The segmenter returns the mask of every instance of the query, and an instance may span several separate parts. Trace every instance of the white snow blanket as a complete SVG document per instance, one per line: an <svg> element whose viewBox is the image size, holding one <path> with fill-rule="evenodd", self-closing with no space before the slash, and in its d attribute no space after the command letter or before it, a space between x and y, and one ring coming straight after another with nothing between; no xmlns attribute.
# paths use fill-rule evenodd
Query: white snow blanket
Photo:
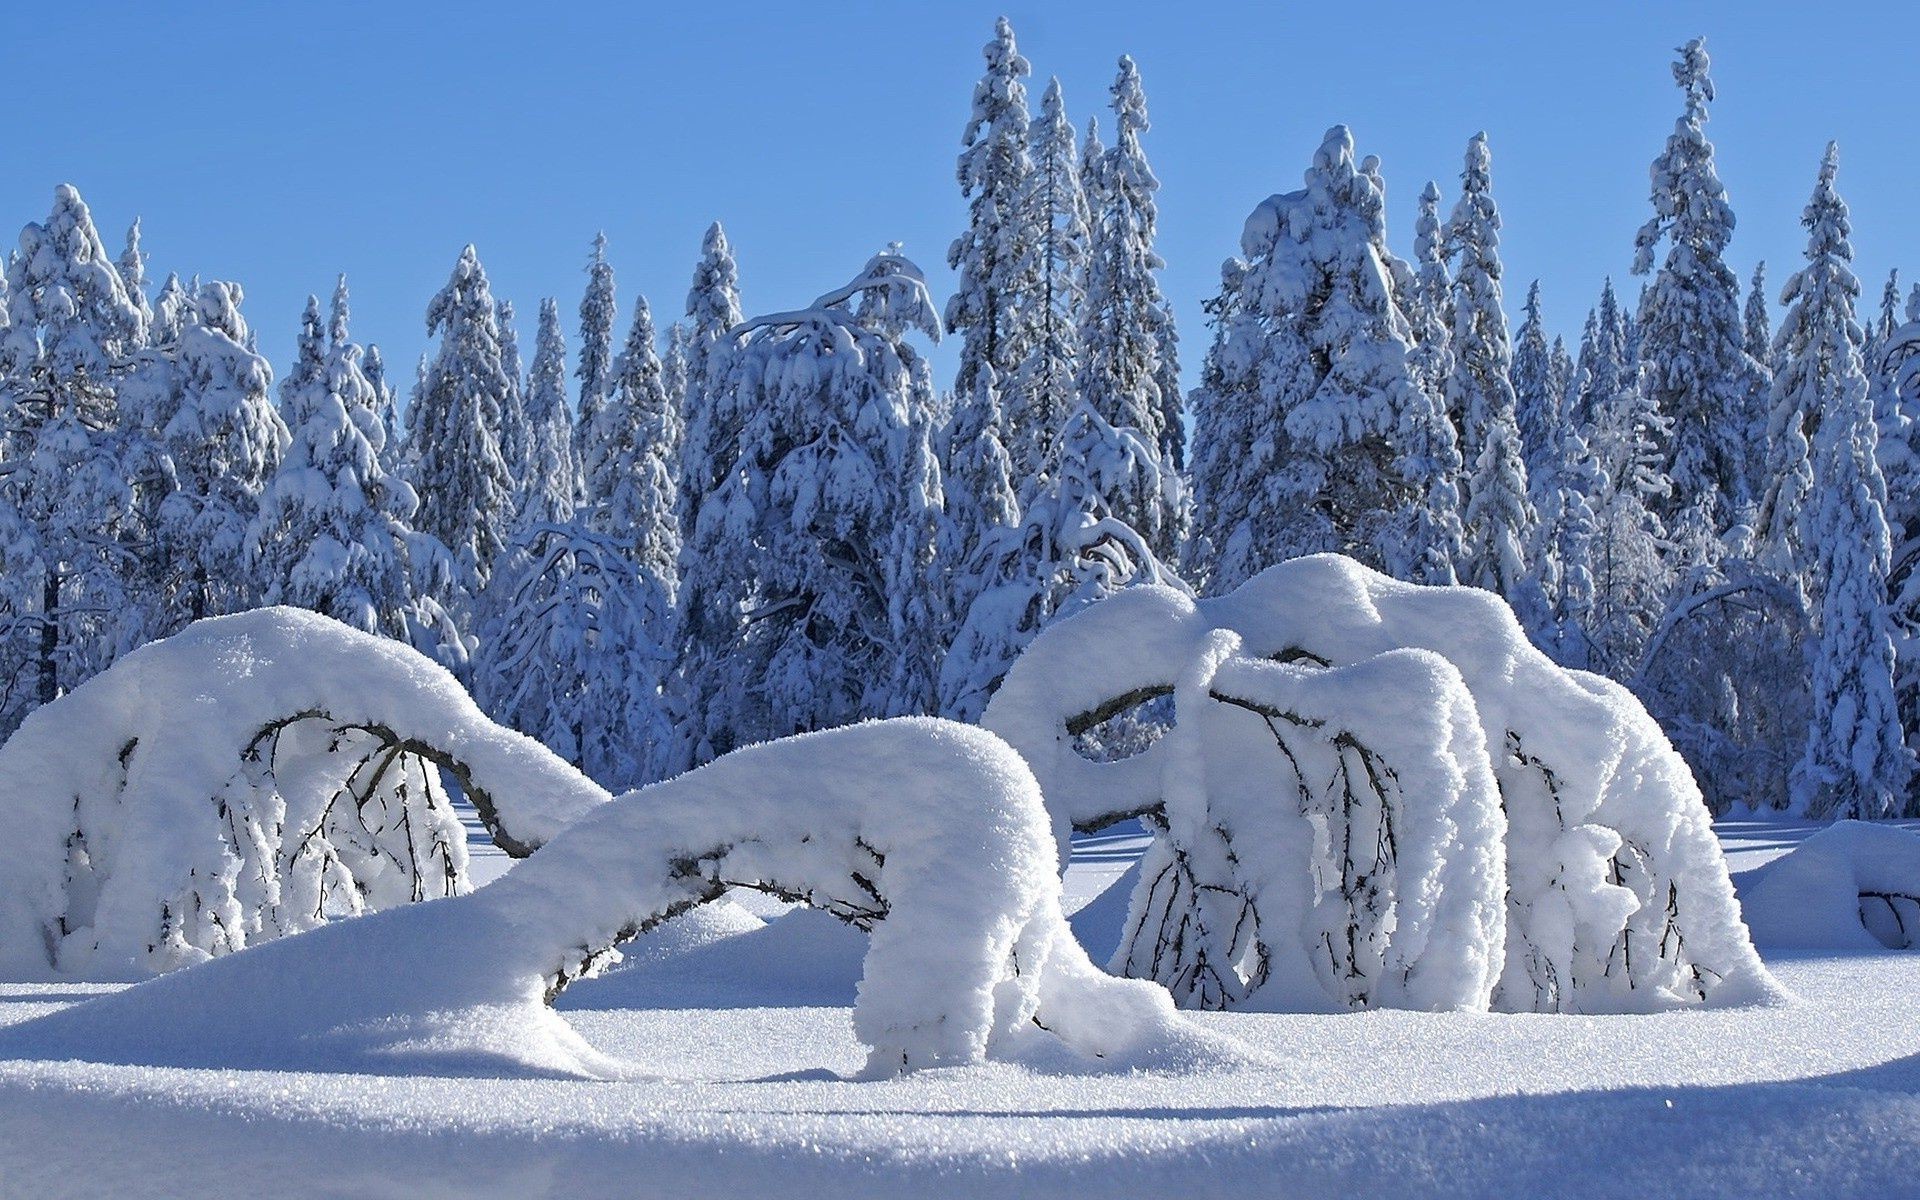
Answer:
<svg viewBox="0 0 1920 1200"><path fill-rule="evenodd" d="M1913 948L1920 939L1920 834L1909 828L1844 820L1818 831L1785 855L1763 866L1742 887L1742 906L1755 941L1765 947L1867 951Z"/></svg>
<svg viewBox="0 0 1920 1200"><path fill-rule="evenodd" d="M1340 556L1319 554L1269 569L1226 596L1200 601L1166 588L1133 588L1047 630L1013 667L982 720L1023 754L1042 783L1059 839L1144 814L1163 831L1143 868L1115 968L1167 981L1184 1004L1328 1008L1375 1004L1559 1012L1647 1011L1694 1003L1755 1003L1781 994L1754 952L1695 781L1662 732L1630 693L1602 678L1560 668L1530 645L1506 604L1483 590L1402 584ZM1118 761L1094 761L1075 750L1075 736L1142 701L1173 692L1175 728L1144 752ZM1504 920L1489 922L1488 901L1504 896Z"/></svg>
<svg viewBox="0 0 1920 1200"><path fill-rule="evenodd" d="M200 621L174 636L140 648L68 695L33 713L0 752L0 970L125 979L165 971L345 916L466 890L464 835L434 766L453 773L503 849L523 855L608 799L606 792L541 745L486 718L451 673L412 649L302 609L275 607Z"/></svg>
<svg viewBox="0 0 1920 1200"><path fill-rule="evenodd" d="M828 910L871 934L852 1020L874 1074L979 1062L991 1054L1132 1066L1210 1062L1236 1053L1184 1022L1161 987L1101 973L1074 940L1062 914L1049 821L1033 777L1017 754L987 732L947 721L908 718L837 729L744 748L692 772L596 807L498 880L464 896L389 910L219 958L6 1031L0 1057L10 1053L153 1065L394 1073L623 1076L623 1064L591 1048L547 1004L564 986L615 958L615 945L731 888L757 888Z"/></svg>

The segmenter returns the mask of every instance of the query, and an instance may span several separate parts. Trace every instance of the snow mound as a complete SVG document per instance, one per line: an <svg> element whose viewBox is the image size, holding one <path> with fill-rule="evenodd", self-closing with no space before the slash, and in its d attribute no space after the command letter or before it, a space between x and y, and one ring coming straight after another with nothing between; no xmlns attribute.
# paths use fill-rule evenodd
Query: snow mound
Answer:
<svg viewBox="0 0 1920 1200"><path fill-rule="evenodd" d="M1234 1052L1181 1020L1161 987L1102 974L1074 941L1063 917L1049 825L1036 782L1018 756L991 734L952 722L907 718L848 727L752 746L594 809L496 882L464 896L386 911L214 960L5 1031L0 1053L156 1065L405 1073L621 1076L627 1068L588 1046L547 1004L571 982L615 959L617 944L734 888L758 888L823 909L869 932L852 1024L875 1075L1010 1056L1065 1052L1119 1066L1190 1065Z"/></svg>
<svg viewBox="0 0 1920 1200"><path fill-rule="evenodd" d="M1504 602L1482 590L1405 585L1337 555L1312 555L1269 569L1226 596L1200 601L1167 588L1133 588L1047 630L1015 665L982 718L1031 764L1047 798L1057 838L1144 816L1160 831L1143 869L1114 968L1167 981L1183 1005L1327 1008L1373 1005L1591 1013L1765 1001L1781 994L1754 951L1695 781L1656 723L1627 691L1599 677L1560 668L1530 644ZM1135 706L1172 693L1175 728L1141 754L1095 762L1075 752L1075 736Z"/></svg>
<svg viewBox="0 0 1920 1200"><path fill-rule="evenodd" d="M1756 942L1768 947L1872 951L1913 948L1920 939L1920 834L1908 828L1844 820L1814 833L1790 852L1760 868L1744 886L1742 901L1746 921Z"/></svg>
<svg viewBox="0 0 1920 1200"><path fill-rule="evenodd" d="M540 745L485 718L450 672L401 643L373 636L309 611L279 606L205 620L129 654L104 673L28 717L0 754L0 970L130 978L173 969L344 916L467 891L465 837L435 767L456 777L500 846L523 855L608 799L606 792Z"/></svg>

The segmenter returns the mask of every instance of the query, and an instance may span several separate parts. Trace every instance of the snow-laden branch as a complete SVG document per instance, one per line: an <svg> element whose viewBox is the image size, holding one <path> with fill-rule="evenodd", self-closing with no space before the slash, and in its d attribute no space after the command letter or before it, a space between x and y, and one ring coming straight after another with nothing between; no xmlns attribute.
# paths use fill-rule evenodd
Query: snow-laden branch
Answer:
<svg viewBox="0 0 1920 1200"><path fill-rule="evenodd" d="M1128 941L1115 965L1180 984L1165 964L1198 962L1198 948L1169 956L1159 941L1168 921L1189 921L1215 970L1228 958L1238 975L1216 987L1191 985L1185 1003L1408 1004L1552 1012L1646 1010L1696 1002L1739 1003L1778 994L1748 939L1697 784L1658 726L1628 692L1603 678L1560 668L1529 644L1507 606L1489 592L1401 584L1342 557L1321 554L1270 568L1230 594L1200 601L1166 588L1135 587L1049 629L1012 668L982 720L1023 754L1042 783L1059 839L1145 813L1161 833L1134 896ZM1473 913L1497 878L1479 859L1490 837L1501 848L1507 898L1503 962L1484 990L1464 965L1454 990L1417 999L1382 992L1366 964L1383 955L1436 954L1436 947L1393 942L1445 937L1492 945L1471 923L1422 921L1400 908L1396 882L1423 873ZM1130 704L1176 691L1175 728L1142 754L1095 762L1076 752L1073 735ZM1242 937L1238 917L1206 913L1204 905L1290 889L1316 898L1261 917L1260 938ZM1217 630L1238 635L1238 651L1218 667L1220 678L1245 679L1253 692L1212 686L1181 699L1175 686L1208 657ZM1321 944L1287 976L1259 958L1298 941ZM1463 745L1436 715L1472 713L1479 737ZM1438 866L1410 852L1405 833L1433 829ZM1192 879L1190 893L1169 894L1172 877L1153 868L1171 860ZM1275 840L1297 857L1253 861L1250 849ZM1264 719L1261 704L1313 720ZM1469 965L1470 944L1443 951ZM1406 650L1425 652L1417 663L1394 658ZM1303 990L1309 963L1320 991Z"/></svg>
<svg viewBox="0 0 1920 1200"><path fill-rule="evenodd" d="M1139 1065L1172 1048L1206 1051L1207 1038L1180 1020L1160 987L1106 976L1089 962L1064 922L1049 826L1036 783L1019 757L990 733L949 722L905 717L758 744L594 809L498 881L467 895L342 922L176 973L0 1034L51 1051L129 1062L282 1069L623 1074L627 1068L588 1047L544 1002L612 956L617 944L733 887L755 888L824 908L871 935L853 1021L875 1075L979 1061L1054 1039L1083 1054Z"/></svg>
<svg viewBox="0 0 1920 1200"><path fill-rule="evenodd" d="M466 890L464 835L435 767L451 774L504 850L522 856L607 799L605 792L540 745L485 718L451 674L409 648L301 609L271 608L203 621L129 655L104 673L28 717L0 754L0 965L108 976L165 971L346 915Z"/></svg>

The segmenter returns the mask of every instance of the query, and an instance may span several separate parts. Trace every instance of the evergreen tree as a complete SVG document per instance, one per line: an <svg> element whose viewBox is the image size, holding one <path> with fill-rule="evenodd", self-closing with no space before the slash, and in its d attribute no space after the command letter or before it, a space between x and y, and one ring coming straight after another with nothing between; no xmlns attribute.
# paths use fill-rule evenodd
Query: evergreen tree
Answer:
<svg viewBox="0 0 1920 1200"><path fill-rule="evenodd" d="M1878 430L1877 456L1886 484L1886 517L1892 541L1888 589L1892 604L1890 617L1896 644L1896 689L1902 726L1908 731L1908 746L1920 752L1920 285L1916 285L1908 300L1903 323L1885 340L1875 380L1876 393L1874 408ZM1910 795L1907 810L1913 812L1917 801Z"/></svg>
<svg viewBox="0 0 1920 1200"><path fill-rule="evenodd" d="M1859 353L1864 336L1854 317L1860 285L1852 272L1847 207L1834 189L1838 149L1830 143L1803 223L1809 228L1808 263L1782 292L1789 309L1782 322L1783 376L1792 387L1816 399L1809 407L1821 415L1813 433L1813 496L1803 538L1819 595L1818 639L1811 647L1813 714L1804 753L1792 776L1793 807L1811 817L1890 817L1903 811L1913 762L1901 732L1894 687L1894 649L1887 621L1887 579L1890 568L1889 538L1883 509L1885 486L1875 459L1876 434Z"/></svg>
<svg viewBox="0 0 1920 1200"><path fill-rule="evenodd" d="M1773 361L1771 324L1765 287L1765 261L1756 263L1743 316L1743 343L1748 356L1757 363L1770 365Z"/></svg>
<svg viewBox="0 0 1920 1200"><path fill-rule="evenodd" d="M717 222L708 228L687 299L683 341L686 383L681 411L685 431L678 480L679 527L690 544L706 499L719 487L733 460L744 415L727 407L730 397L713 374L713 359L731 349L730 332L743 323L736 263L722 227ZM687 577L687 564L682 562L681 575Z"/></svg>
<svg viewBox="0 0 1920 1200"><path fill-rule="evenodd" d="M422 374L416 396L407 413L413 485L421 500L415 527L439 541L452 554L460 589L471 597L486 580L503 544L512 509L512 480L501 450L502 411L512 385L503 358L496 311L485 272L472 244L464 248L447 285L432 300L427 311L427 332L442 341Z"/></svg>
<svg viewBox="0 0 1920 1200"><path fill-rule="evenodd" d="M1177 341L1170 311L1160 291L1157 274L1164 264L1155 250L1158 182L1146 160L1140 137L1149 127L1144 93L1134 60L1123 55L1111 93L1115 120L1115 144L1104 153L1099 172L1099 212L1093 223L1079 339L1078 392L1113 426L1134 429L1160 454L1157 490L1135 496L1109 496L1121 518L1144 535L1162 558L1169 558L1185 537L1191 514L1179 470L1185 454L1184 401L1177 384Z"/></svg>
<svg viewBox="0 0 1920 1200"><path fill-rule="evenodd" d="M630 332L615 365L614 391L599 415L603 427L593 440L601 458L586 466L592 526L625 547L644 577L644 584L663 598L650 607L670 609L677 586L681 536L676 521L677 477L682 431L678 414L667 389L650 309L644 296L637 297ZM663 644L669 633L663 628L653 632Z"/></svg>
<svg viewBox="0 0 1920 1200"><path fill-rule="evenodd" d="M1682 46L1672 72L1685 97L1684 111L1651 171L1654 215L1636 235L1635 274L1654 272L1656 251L1664 240L1669 248L1643 299L1638 320L1642 382L1650 400L1672 426L1663 462L1675 490L1665 503L1667 515L1693 503L1712 506L1723 526L1752 497L1751 431L1759 426L1764 397L1754 362L1745 352L1736 280L1722 258L1735 224L1733 213L1715 167L1713 149L1703 130L1714 92L1703 38Z"/></svg>
<svg viewBox="0 0 1920 1200"><path fill-rule="evenodd" d="M1527 548L1532 538L1535 514L1531 506L1511 380L1512 354L1502 302L1498 209L1491 194L1490 154L1484 133L1471 139L1462 176L1462 193L1446 228L1447 248L1458 263L1452 287L1452 369L1447 383L1448 411L1460 413L1464 431L1463 456L1469 467L1466 487L1467 581L1513 600L1527 572Z"/></svg>
<svg viewBox="0 0 1920 1200"><path fill-rule="evenodd" d="M572 519L579 499L581 473L576 459L573 418L568 399L564 340L556 301L549 297L541 301L534 356L528 378L526 400L526 452L521 464L522 497L518 514L520 525L563 524Z"/></svg>
<svg viewBox="0 0 1920 1200"><path fill-rule="evenodd" d="M1529 287L1522 324L1515 337L1510 381L1515 395L1516 422L1530 484L1543 471L1543 462L1559 453L1555 445L1561 426L1569 421L1563 407L1566 387L1555 360L1556 347L1547 341L1540 306L1539 284L1536 280ZM1532 494L1539 496L1541 490L1535 487ZM1564 347L1558 347L1558 352L1564 356Z"/></svg>
<svg viewBox="0 0 1920 1200"><path fill-rule="evenodd" d="M598 433L597 414L612 389L614 330L617 316L614 272L605 255L607 240L603 232L596 235L587 269L588 285L580 306L581 344L577 375L580 386L574 457L583 467L600 453L589 442Z"/></svg>
<svg viewBox="0 0 1920 1200"><path fill-rule="evenodd" d="M1006 447L1007 433L995 377L989 369L978 374L977 393L966 403L958 404L947 432L946 467L941 478L947 514L941 555L955 567L946 576L946 613L951 621L963 621L983 580L967 569L982 544L994 536L997 530L1016 524L1020 517L1013 462ZM948 696L942 692L941 712L949 712Z"/></svg>
<svg viewBox="0 0 1920 1200"><path fill-rule="evenodd" d="M1549 442L1537 459L1538 470L1530 478L1538 515L1531 557L1532 592L1537 601L1528 632L1561 665L1585 669L1595 666L1591 632L1596 598L1594 543L1599 529L1593 503L1608 494L1608 487L1580 427L1562 418L1548 428Z"/></svg>
<svg viewBox="0 0 1920 1200"><path fill-rule="evenodd" d="M1409 361L1421 386L1446 403L1447 381L1454 368L1450 344L1452 320L1452 282L1446 260L1443 225L1439 213L1441 194L1437 184L1429 180L1420 194L1414 230L1415 250L1413 265L1416 283L1405 303L1415 343ZM1459 414L1448 411L1457 433L1462 427Z"/></svg>
<svg viewBox="0 0 1920 1200"><path fill-rule="evenodd" d="M502 299L496 303L496 320L499 331L501 362L508 386L501 402L500 446L501 456L508 466L509 478L518 484L525 480L530 446L524 395L525 372L518 341L514 307L511 301ZM513 500L516 511L523 498L523 488L516 487Z"/></svg>
<svg viewBox="0 0 1920 1200"><path fill-rule="evenodd" d="M370 343L366 347L363 368L370 390L371 403L378 423L384 431L384 437L379 447L382 466L391 475L399 471L403 448L398 412L394 390L386 377L383 357L377 345Z"/></svg>
<svg viewBox="0 0 1920 1200"><path fill-rule="evenodd" d="M932 710L931 670L938 667L940 632L905 602L931 590L932 525L943 503L928 441L934 401L927 363L903 337L908 328L938 336L938 317L918 268L894 252L874 257L858 277L801 310L756 318L728 345L708 377L723 390L715 400L748 421L717 489L704 503L683 552L683 649L676 686L684 712L679 766L701 761L741 744L866 717ZM901 681L912 676L923 694L903 694Z"/></svg>
<svg viewBox="0 0 1920 1200"><path fill-rule="evenodd" d="M142 231L140 218L136 216L128 229L122 253L116 265L129 301L139 312L143 328L150 327L153 319L153 311L145 294L147 254L142 250Z"/></svg>

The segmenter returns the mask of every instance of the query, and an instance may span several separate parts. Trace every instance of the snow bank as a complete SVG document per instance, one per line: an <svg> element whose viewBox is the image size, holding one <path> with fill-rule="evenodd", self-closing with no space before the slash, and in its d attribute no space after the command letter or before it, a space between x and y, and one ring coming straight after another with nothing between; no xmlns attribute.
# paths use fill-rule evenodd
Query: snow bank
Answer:
<svg viewBox="0 0 1920 1200"><path fill-rule="evenodd" d="M164 971L347 915L466 890L464 836L432 765L450 769L503 849L523 855L608 798L604 791L540 745L485 718L451 674L401 643L368 635L309 611L281 607L210 619L136 651L68 695L31 715L0 753L0 970L122 977Z"/></svg>
<svg viewBox="0 0 1920 1200"><path fill-rule="evenodd" d="M1744 887L1741 903L1755 942L1769 947L1873 951L1913 948L1920 937L1920 834L1906 828L1844 820L1820 830L1785 855L1759 869Z"/></svg>
<svg viewBox="0 0 1920 1200"><path fill-rule="evenodd" d="M1270 1004L1412 1003L1552 1012L1642 1011L1698 1002L1747 1003L1778 995L1746 933L1698 786L1655 722L1629 693L1602 678L1559 668L1529 644L1507 606L1489 592L1402 584L1336 555L1315 555L1270 568L1227 596L1197 601L1167 588L1134 588L1048 630L1013 667L982 720L1023 754L1042 783L1061 846L1071 829L1090 830L1149 813L1166 828L1155 861L1189 859L1202 844L1232 841L1233 859L1199 883L1232 878L1234 896L1294 894L1276 916L1301 941L1372 937L1374 955L1437 954L1433 991L1358 992L1320 980L1324 1000L1303 985L1298 960ZM1163 979L1167 923L1197 915L1243 985L1185 992L1184 1003L1236 1003L1258 990L1244 986L1260 964L1234 926L1169 896L1147 863L1117 966ZM1178 706L1175 730L1142 754L1096 763L1075 753L1073 736L1131 706L1173 692ZM1252 716L1264 705L1319 724L1316 763L1280 761L1316 739L1261 729ZM1415 837L1380 860L1395 880L1375 879L1364 835L1394 814ZM1505 860L1505 936L1478 924L1499 874L1485 858L1494 843ZM1495 955L1505 950L1492 989L1476 999L1474 944ZM1290 951L1281 932L1265 934L1269 988ZM1388 769L1387 786L1348 787L1366 757ZM1176 686L1208 663L1225 686ZM1317 865L1332 861L1347 875L1332 883ZM1237 650L1223 653L1216 630L1237 636ZM1328 859L1324 839L1339 831L1341 852ZM1478 743L1458 735L1467 720L1478 726ZM1257 842L1259 861L1238 861ZM1336 732L1352 743L1333 754ZM1328 926L1344 905L1351 919Z"/></svg>
<svg viewBox="0 0 1920 1200"><path fill-rule="evenodd" d="M900 718L752 746L592 810L501 879L467 895L338 923L182 971L6 1031L0 1052L130 1063L235 1068L620 1076L626 1068L592 1049L546 1004L570 982L610 961L618 943L733 887L757 888L819 907L870 932L853 1022L874 1074L1032 1054L1057 1040L1075 1053L1125 1065L1206 1061L1220 1051L1178 1017L1162 988L1100 973L1073 939L1061 913L1049 825L1035 781L1018 756L987 732L945 721Z"/></svg>

